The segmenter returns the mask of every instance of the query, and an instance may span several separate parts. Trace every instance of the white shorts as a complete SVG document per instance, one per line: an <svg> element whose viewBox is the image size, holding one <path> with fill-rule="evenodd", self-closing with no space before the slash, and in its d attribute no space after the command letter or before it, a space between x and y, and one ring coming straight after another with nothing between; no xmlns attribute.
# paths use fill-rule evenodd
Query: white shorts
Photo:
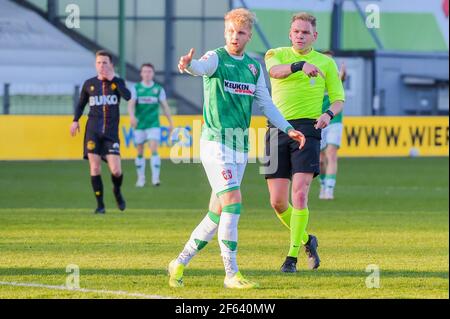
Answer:
<svg viewBox="0 0 450 319"><path fill-rule="evenodd" d="M240 188L248 158L248 154L233 150L221 143L213 141L209 141L201 139L200 144L200 158L212 189L217 196L230 191L235 190Z"/></svg>
<svg viewBox="0 0 450 319"><path fill-rule="evenodd" d="M143 130L134 130L134 142L136 145L140 145L146 143L147 141L152 140L157 141L159 144L160 140L161 131L159 127L154 127L156 128L151 128Z"/></svg>
<svg viewBox="0 0 450 319"><path fill-rule="evenodd" d="M329 145L334 145L340 149L343 130L343 124L341 123L333 123L328 126L324 129L322 130L321 141L321 150L323 150Z"/></svg>

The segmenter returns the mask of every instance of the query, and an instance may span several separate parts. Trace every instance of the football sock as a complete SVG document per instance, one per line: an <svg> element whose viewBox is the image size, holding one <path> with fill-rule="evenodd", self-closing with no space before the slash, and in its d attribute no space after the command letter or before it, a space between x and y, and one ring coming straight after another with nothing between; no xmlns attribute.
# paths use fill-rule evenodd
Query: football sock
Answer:
<svg viewBox="0 0 450 319"><path fill-rule="evenodd" d="M288 209L284 212L280 214L279 214L276 212L277 217L280 219L281 223L289 229L290 229L291 217L293 208L289 203ZM303 245L306 244L309 238L309 234L305 231L301 241Z"/></svg>
<svg viewBox="0 0 450 319"><path fill-rule="evenodd" d="M154 183L159 181L160 175L161 160L158 154L159 153L153 153L151 158L150 160L152 175L152 180Z"/></svg>
<svg viewBox="0 0 450 319"><path fill-rule="evenodd" d="M277 217L280 219L281 223L289 229L290 229L290 223L291 215L293 207L289 204L287 210L279 214L280 213L275 212Z"/></svg>
<svg viewBox="0 0 450 319"><path fill-rule="evenodd" d="M309 212L308 208L301 209L297 209L293 208L291 218L291 241L288 256L297 258L299 252L300 244L302 241L306 244L305 237L306 229L308 222L309 216Z"/></svg>
<svg viewBox="0 0 450 319"><path fill-rule="evenodd" d="M146 162L144 157L142 156L138 156L135 160L135 164L137 172L138 177L144 177L145 179L145 170Z"/></svg>
<svg viewBox="0 0 450 319"><path fill-rule="evenodd" d="M184 248L177 258L178 262L186 266L193 257L202 249L203 249L214 236L218 228L220 216L213 212L209 211L208 213L194 230Z"/></svg>
<svg viewBox="0 0 450 319"><path fill-rule="evenodd" d="M328 190L329 189L334 189L336 182L336 174L328 174L327 176L326 174L325 185Z"/></svg>
<svg viewBox="0 0 450 319"><path fill-rule="evenodd" d="M113 175L111 175L111 179L114 186L113 190L115 195L120 193L120 188L122 184L123 178L123 174L121 174L121 175L117 177Z"/></svg>
<svg viewBox="0 0 450 319"><path fill-rule="evenodd" d="M326 176L328 175L324 174L320 174L319 176L320 180L320 184L321 188L325 188L326 182Z"/></svg>
<svg viewBox="0 0 450 319"><path fill-rule="evenodd" d="M238 230L238 224L240 215L241 207L241 203L235 203L223 207L219 225L218 230L218 239L225 270L227 277L232 277L238 272L237 259Z"/></svg>
<svg viewBox="0 0 450 319"><path fill-rule="evenodd" d="M91 176L91 182L93 189L97 202L97 206L100 208L104 207L103 196L103 185L101 175L96 175L98 176Z"/></svg>

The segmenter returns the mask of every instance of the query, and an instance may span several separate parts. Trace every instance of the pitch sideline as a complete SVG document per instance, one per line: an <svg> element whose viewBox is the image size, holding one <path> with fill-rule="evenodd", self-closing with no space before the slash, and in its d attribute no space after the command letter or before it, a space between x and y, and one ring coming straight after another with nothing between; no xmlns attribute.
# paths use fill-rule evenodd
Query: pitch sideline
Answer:
<svg viewBox="0 0 450 319"><path fill-rule="evenodd" d="M35 283L6 282L0 280L0 286L28 287L29 288L38 288L56 290L62 290L74 292L88 293L107 294L117 295L121 296L134 297L146 299L176 299L173 297L164 296L156 295L151 295L140 293L133 293L125 291L107 290L99 290L83 288L70 288L63 285L59 286L55 285L50 285Z"/></svg>

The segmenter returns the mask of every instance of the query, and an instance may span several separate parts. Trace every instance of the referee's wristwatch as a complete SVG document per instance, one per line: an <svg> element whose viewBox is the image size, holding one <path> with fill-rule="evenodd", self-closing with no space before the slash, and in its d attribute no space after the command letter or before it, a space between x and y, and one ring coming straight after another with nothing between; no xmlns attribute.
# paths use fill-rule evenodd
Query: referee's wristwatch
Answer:
<svg viewBox="0 0 450 319"><path fill-rule="evenodd" d="M325 113L329 115L330 116L330 120L332 120L335 116L335 115L332 111L328 109Z"/></svg>

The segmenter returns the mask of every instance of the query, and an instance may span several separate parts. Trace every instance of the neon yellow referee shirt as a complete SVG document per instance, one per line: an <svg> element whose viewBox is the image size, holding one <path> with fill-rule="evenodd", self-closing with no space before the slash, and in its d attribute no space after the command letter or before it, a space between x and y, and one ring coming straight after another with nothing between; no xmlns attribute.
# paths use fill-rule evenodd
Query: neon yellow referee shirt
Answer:
<svg viewBox="0 0 450 319"><path fill-rule="evenodd" d="M314 78L310 78L304 73L300 71L293 74L284 79L278 79L270 78L272 89L272 98L275 104L279 109L281 113L287 120L300 119L317 119L322 113L322 105L325 92L328 91L330 102L333 103L338 100L345 101L345 94L336 63L333 59L312 49L307 55L301 55L295 51L292 47L282 47L267 51L265 58L266 68L268 73L272 67L282 64L291 64L295 62L304 61L314 65L320 69L325 76L324 80L320 75Z"/></svg>

